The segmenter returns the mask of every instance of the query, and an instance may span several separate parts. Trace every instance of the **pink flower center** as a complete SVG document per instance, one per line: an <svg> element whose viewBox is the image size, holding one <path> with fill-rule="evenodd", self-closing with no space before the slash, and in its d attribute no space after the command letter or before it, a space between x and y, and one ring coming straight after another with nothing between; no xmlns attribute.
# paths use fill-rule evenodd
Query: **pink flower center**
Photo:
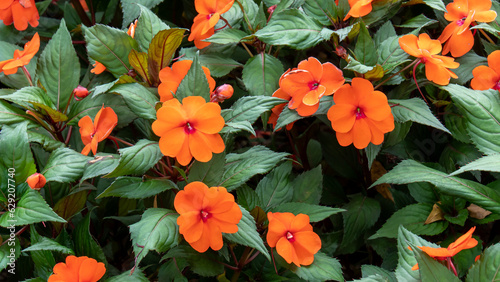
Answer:
<svg viewBox="0 0 500 282"><path fill-rule="evenodd" d="M456 23L458 26L462 26L467 18L468 17L464 17L461 19L456 21Z"/></svg>
<svg viewBox="0 0 500 282"><path fill-rule="evenodd" d="M310 90L314 90L318 88L319 84L319 83L315 81L312 81L308 83L308 88L309 86Z"/></svg>
<svg viewBox="0 0 500 282"><path fill-rule="evenodd" d="M203 222L206 222L211 216L211 214L203 210L201 210L200 213L201 218Z"/></svg>
<svg viewBox="0 0 500 282"><path fill-rule="evenodd" d="M358 119L365 118L366 116L362 110L362 109L358 107L355 114L357 120Z"/></svg>
<svg viewBox="0 0 500 282"><path fill-rule="evenodd" d="M212 14L208 14L206 17L207 20L210 20L213 15L213 12Z"/></svg>
<svg viewBox="0 0 500 282"><path fill-rule="evenodd" d="M286 234L286 237L288 241L292 243L293 241L294 243L295 239L292 233L288 231Z"/></svg>
<svg viewBox="0 0 500 282"><path fill-rule="evenodd" d="M420 59L420 63L426 64L425 63L427 62L427 58L423 57Z"/></svg>
<svg viewBox="0 0 500 282"><path fill-rule="evenodd" d="M500 92L500 81L498 81L492 88L492 89L497 90L499 90Z"/></svg>
<svg viewBox="0 0 500 282"><path fill-rule="evenodd" d="M195 132L197 130L194 127L193 128L189 122L187 122L184 127L184 130L186 134L191 134Z"/></svg>

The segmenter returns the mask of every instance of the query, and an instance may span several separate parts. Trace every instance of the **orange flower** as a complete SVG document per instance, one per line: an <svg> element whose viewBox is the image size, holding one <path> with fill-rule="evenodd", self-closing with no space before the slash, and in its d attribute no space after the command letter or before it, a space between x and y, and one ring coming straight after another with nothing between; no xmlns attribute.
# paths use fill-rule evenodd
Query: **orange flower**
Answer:
<svg viewBox="0 0 500 282"><path fill-rule="evenodd" d="M308 116L313 114L318 109L320 98L327 95L331 95L344 84L345 80L341 70L329 62L322 64L314 57L309 58L300 62L297 69L294 69L284 74L280 80L280 88L292 97L288 105L290 109L296 109L300 116ZM302 105L309 106L305 108L301 108Z"/></svg>
<svg viewBox="0 0 500 282"><path fill-rule="evenodd" d="M84 256L78 257L70 255L71 256L66 257L65 263L61 262L56 264L53 269L53 274L49 277L48 282L95 282L102 278L106 271L105 265L101 262L97 262L95 259Z"/></svg>
<svg viewBox="0 0 500 282"><path fill-rule="evenodd" d="M94 68L90 70L92 71L89 72L96 74L96 75L100 74L106 70L106 67L101 63L97 61L95 61L94 65L93 63Z"/></svg>
<svg viewBox="0 0 500 282"><path fill-rule="evenodd" d="M188 39L190 41L194 41L195 46L199 49L202 49L210 45L210 42L201 41L213 35L215 31L214 28L220 18L221 14L226 13L232 6L235 0L195 0L195 10L199 13L194 19L193 24L191 28L191 33Z"/></svg>
<svg viewBox="0 0 500 282"><path fill-rule="evenodd" d="M23 31L28 27L28 22L32 27L36 27L39 25L38 21L40 17L37 9L34 0L2 0L0 3L0 20L2 20L5 25L9 25L14 23L14 27L18 30Z"/></svg>
<svg viewBox="0 0 500 282"><path fill-rule="evenodd" d="M157 112L157 120L153 122L152 127L154 133L160 137L159 145L162 153L167 156L176 157L179 163L184 166L189 164L193 157L200 162L208 162L212 157L212 153L220 153L224 151L225 147L224 142L218 133L224 126L225 122L221 115L221 107L216 103L206 103L202 97L198 96L190 96L182 99L182 104L176 99L172 99L164 102L162 106Z"/></svg>
<svg viewBox="0 0 500 282"><path fill-rule="evenodd" d="M425 71L427 79L439 85L445 85L449 84L450 77L457 78L457 75L447 68L458 68L459 63L455 62L453 58L444 56L436 55L441 51L442 47L439 41L430 39L429 35L425 34L420 34L418 38L412 34L405 35L399 38L399 45L408 54L415 57L420 58L420 63L425 63Z"/></svg>
<svg viewBox="0 0 500 282"><path fill-rule="evenodd" d="M425 246L418 246L420 249L431 257L438 260L446 260L452 257L461 251L465 249L469 249L475 247L478 243L477 239L472 238L472 234L475 230L476 227L472 227L468 232L460 237L446 248L436 248ZM412 270L418 270L418 264L415 264L412 268Z"/></svg>
<svg viewBox="0 0 500 282"><path fill-rule="evenodd" d="M178 61L172 64L172 67L165 67L160 71L159 76L161 82L158 88L158 90L160 97L160 101L164 102L173 98L180 84L183 79L187 74L192 64L192 60L181 60L183 61ZM208 68L201 66L206 76L209 86L210 92L213 92L216 83L214 79L210 75L210 71Z"/></svg>
<svg viewBox="0 0 500 282"><path fill-rule="evenodd" d="M238 230L238 224L242 217L242 213L239 207L235 202L233 195L227 192L226 188L222 187L209 187L201 182L191 182L181 191L177 193L174 202L174 206L176 210L180 215L177 220L179 227L179 233L183 235L186 241L198 252L205 252L209 247L216 251L221 249L223 245L222 232L227 233L236 233Z"/></svg>
<svg viewBox="0 0 500 282"><path fill-rule="evenodd" d="M344 21L345 21L351 17L362 17L368 14L372 11L372 1L374 0L349 0L350 9L348 13L343 20Z"/></svg>
<svg viewBox="0 0 500 282"><path fill-rule="evenodd" d="M328 119L331 121L332 127L335 131L339 144L343 146L349 146L352 142L357 149L362 149L367 147L370 142L376 145L382 144L384 138L384 134L393 130L395 125L393 116L385 94L379 91L375 91L370 81L362 78L352 78L352 85L346 84L341 87L334 95L334 100L335 104L330 108L327 114Z"/></svg>
<svg viewBox="0 0 500 282"><path fill-rule="evenodd" d="M73 90L73 94L76 101L79 101L83 99L89 95L89 93L88 89L80 85L79 85Z"/></svg>
<svg viewBox="0 0 500 282"><path fill-rule="evenodd" d="M274 129L275 127L276 129L277 121L278 119L285 106L288 102L284 102L284 103L274 106L271 110L271 116L269 117L268 124L272 124ZM290 101L291 97L291 96L280 88L274 92L272 96L273 97L279 98ZM286 130L291 130L295 122L286 125ZM303 104L302 107L298 108L297 111L301 110L304 108L308 108L306 109L312 108L308 106ZM314 113L317 109L318 108L314 108Z"/></svg>
<svg viewBox="0 0 500 282"><path fill-rule="evenodd" d="M91 149L94 155L97 153L97 149L98 143L106 139L110 134L113 129L117 124L118 120L116 113L114 112L112 108L103 106L96 115L93 123L89 116L86 116L80 119L78 124L80 128L80 133L82 141L85 146L81 153L84 155L88 155Z"/></svg>
<svg viewBox="0 0 500 282"><path fill-rule="evenodd" d="M137 27L137 23L138 21L137 19L132 23L131 23L128 29L127 34L133 38L134 38L135 35L135 31Z"/></svg>
<svg viewBox="0 0 500 282"><path fill-rule="evenodd" d="M475 68L472 72L474 77L471 81L471 87L475 90L483 90L492 89L500 91L500 49L491 53L488 57L488 66L479 66Z"/></svg>
<svg viewBox="0 0 500 282"><path fill-rule="evenodd" d="M276 247L277 253L287 261L287 263L293 263L299 267L302 265L310 265L314 260L314 256L321 248L321 238L314 232L309 220L309 216L304 214L295 215L287 212L283 213L275 212L277 213L268 212L267 216L269 221L268 230L266 238L268 244L271 248Z"/></svg>
<svg viewBox="0 0 500 282"><path fill-rule="evenodd" d="M28 177L26 181L31 189L38 190L42 188L46 183L46 179L42 174L38 173L35 173Z"/></svg>
<svg viewBox="0 0 500 282"><path fill-rule="evenodd" d="M210 102L222 102L227 99L231 98L234 92L232 85L228 84L224 84L218 87L211 93Z"/></svg>
<svg viewBox="0 0 500 282"><path fill-rule="evenodd" d="M19 67L22 67L29 64L30 61L38 51L40 46L40 39L38 33L35 33L31 41L28 41L24 46L24 50L22 51L16 49L14 52L13 59L10 59L0 62L0 73L4 72L5 75L9 75L13 74L17 72Z"/></svg>
<svg viewBox="0 0 500 282"><path fill-rule="evenodd" d="M438 39L441 43L445 43L442 54L444 55L451 51L452 57L459 57L465 54L472 49L474 42L473 34L469 28L475 21L480 22L489 22L494 21L497 15L496 12L490 9L492 4L490 0L456 0L453 2L448 4L446 8L448 12L444 14L446 20L451 22L443 31L441 35Z"/></svg>

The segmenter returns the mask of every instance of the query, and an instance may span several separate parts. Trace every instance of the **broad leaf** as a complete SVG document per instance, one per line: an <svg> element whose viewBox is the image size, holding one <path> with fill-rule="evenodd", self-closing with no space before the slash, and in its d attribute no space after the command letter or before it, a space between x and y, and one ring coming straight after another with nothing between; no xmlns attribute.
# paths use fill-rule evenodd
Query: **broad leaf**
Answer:
<svg viewBox="0 0 500 282"><path fill-rule="evenodd" d="M223 233L223 237L231 241L242 245L247 246L254 248L259 251L270 261L271 259L270 255L266 248L262 239L257 231L257 229L255 221L251 214L245 209L240 206L243 215L241 221L237 224L238 228L238 232L231 234L227 233Z"/></svg>
<svg viewBox="0 0 500 282"><path fill-rule="evenodd" d="M195 161L192 166L189 172L188 177L188 182L200 181L210 187L216 186L221 180L223 175L225 162L225 158L226 154L224 152L222 153L213 155L211 161L205 162Z"/></svg>
<svg viewBox="0 0 500 282"><path fill-rule="evenodd" d="M200 253L195 250L190 246L184 245L180 245L171 249L162 259L175 258L178 262L181 258L187 260L190 266L190 270L199 275L207 277L212 276L218 276L224 272L224 266L219 263L217 253L210 251L204 253Z"/></svg>
<svg viewBox="0 0 500 282"><path fill-rule="evenodd" d="M498 154L492 154L494 155L484 156L482 157L461 167L461 168L454 172L449 175L452 176L460 174L467 171L481 171L500 172L500 155Z"/></svg>
<svg viewBox="0 0 500 282"><path fill-rule="evenodd" d="M323 253L319 252L315 254L313 263L311 265L307 266L296 267L295 265L290 265L291 270L298 276L304 280L313 281L323 281L327 280L344 281L342 273L342 268L340 262L336 259L330 257Z"/></svg>
<svg viewBox="0 0 500 282"><path fill-rule="evenodd" d="M23 252L42 251L50 251L61 252L59 253L74 255L74 254L73 250L65 246L64 246L53 240L45 237L41 237L41 240L34 244L22 250Z"/></svg>
<svg viewBox="0 0 500 282"><path fill-rule="evenodd" d="M93 160L88 161L85 167L83 175L81 178L80 183L88 179L107 174L111 172L118 166L120 158L117 154L112 154L98 153Z"/></svg>
<svg viewBox="0 0 500 282"><path fill-rule="evenodd" d="M414 245L410 244L413 250L419 266L419 270L422 281L444 281L457 282L462 281L456 276L448 269L443 265L429 256Z"/></svg>
<svg viewBox="0 0 500 282"><path fill-rule="evenodd" d="M447 12L446 8L442 0L423 0L424 3L429 6L435 9L443 12Z"/></svg>
<svg viewBox="0 0 500 282"><path fill-rule="evenodd" d="M139 265L140 261L146 256L149 251L154 250L161 253L166 251L172 247L178 245L179 237L178 226L176 222L178 215L176 212L167 209L151 208L145 211L140 221L134 224L130 225L130 231L135 257L136 255L135 266Z"/></svg>
<svg viewBox="0 0 500 282"><path fill-rule="evenodd" d="M157 163L163 156L160 150L158 143L144 139L142 139L133 146L122 149L118 149L121 157L118 166L110 173L104 177L113 177L125 175L141 175L143 174Z"/></svg>
<svg viewBox="0 0 500 282"><path fill-rule="evenodd" d="M122 28L126 28L131 22L141 14L141 10L136 0L120 0L121 2L122 9L123 13L123 23ZM164 1L162 0L141 0L140 3L142 5L146 8L150 9L154 7L160 3Z"/></svg>
<svg viewBox="0 0 500 282"><path fill-rule="evenodd" d="M36 108L34 105L39 104L47 106L50 108L56 108L52 102L45 91L39 87L35 87L29 86L31 87L24 87L11 94L5 95L1 95L0 97L5 100L10 101L19 105L26 109L31 109Z"/></svg>
<svg viewBox="0 0 500 282"><path fill-rule="evenodd" d="M0 271L3 271L5 269L9 269L6 271L16 271L16 263L11 263L11 259L17 260L21 254L21 244L18 238L14 237L12 240L8 239L8 243L2 244L0 247ZM14 249L14 252L11 251L11 249Z"/></svg>
<svg viewBox="0 0 500 282"><path fill-rule="evenodd" d="M281 62L276 58L265 53L263 54L259 54L249 59L244 66L243 71L242 78L246 88L247 88L252 96L271 96L279 86L279 79L284 71Z"/></svg>
<svg viewBox="0 0 500 282"><path fill-rule="evenodd" d="M14 170L14 177L10 177L9 179L15 179L15 183L7 182L7 178L1 185L3 191L6 195L7 186L12 187L11 185L17 184L18 185L25 181L29 176L37 171L36 167L30 148L27 131L27 123L22 123L13 128L3 127L0 133L0 167L2 162L6 170L10 169L9 172ZM1 173L6 174L7 170Z"/></svg>
<svg viewBox="0 0 500 282"><path fill-rule="evenodd" d="M169 26L164 23L157 15L152 12L146 7L140 4L136 4L140 9L140 16L138 20L135 34L135 38L144 53L147 51L151 42L154 37L159 31L169 29Z"/></svg>
<svg viewBox="0 0 500 282"><path fill-rule="evenodd" d="M84 169L86 162L91 160L92 158L83 155L68 148L59 148L54 151L50 156L44 169L41 173L44 175L47 181L55 181L65 183L75 181L80 178L83 174Z"/></svg>
<svg viewBox="0 0 500 282"><path fill-rule="evenodd" d="M232 70L238 67L243 67L242 64L229 57L216 54L209 54L205 55L200 55L200 60L201 64L209 69L212 77L221 77L226 75Z"/></svg>
<svg viewBox="0 0 500 282"><path fill-rule="evenodd" d="M318 222L323 220L334 214L341 212L345 212L347 210L342 209L329 207L325 206L315 205L305 203L293 202L284 203L272 208L272 212L290 212L296 215L301 214L305 214L309 216L311 222Z"/></svg>
<svg viewBox="0 0 500 282"><path fill-rule="evenodd" d="M404 122L411 121L422 124L430 126L451 134L440 122L432 113L429 108L424 101L419 98L411 98L413 99L401 100L396 100L394 99L388 100L392 107L392 112L394 116L395 121L403 123Z"/></svg>
<svg viewBox="0 0 500 282"><path fill-rule="evenodd" d="M364 277L368 277L374 275L379 275L383 279L379 281L393 282L397 282L396 276L395 276L394 272L391 272L383 268L375 266L376 265L363 265L361 266L362 276Z"/></svg>
<svg viewBox="0 0 500 282"><path fill-rule="evenodd" d="M300 202L312 204L319 204L321 197L323 189L323 179L322 168L320 164L319 166L303 173L298 176L294 180L292 184L293 188L293 195L292 200L295 202Z"/></svg>
<svg viewBox="0 0 500 282"><path fill-rule="evenodd" d="M199 54L197 53L193 60L191 67L188 72L179 85L175 96L180 102L184 98L190 96L200 96L204 98L207 102L210 101L210 92L213 90L209 88L208 80L201 66L199 59Z"/></svg>
<svg viewBox="0 0 500 282"><path fill-rule="evenodd" d="M67 29L64 19L62 19L59 28L41 54L38 63L38 69L37 73L41 84L46 90L48 95L56 107L56 109L63 111L72 95L72 91L79 85L80 71L80 66L79 59L73 46L71 35Z"/></svg>
<svg viewBox="0 0 500 282"><path fill-rule="evenodd" d="M152 74L158 74L160 70L170 65L173 56L177 49L180 45L182 41L185 29L175 28L164 30L160 31L154 36L148 49L148 53L150 68L153 68Z"/></svg>
<svg viewBox="0 0 500 282"><path fill-rule="evenodd" d="M205 41L220 44L225 44L238 43L242 40L241 39L247 36L248 36L248 34L238 29L227 28L220 31L216 33L210 37L204 40Z"/></svg>
<svg viewBox="0 0 500 282"><path fill-rule="evenodd" d="M306 0L302 7L305 13L318 21L322 24L328 26L333 24L336 17L337 19L337 12L336 5L333 5L330 0ZM341 41L343 40L338 40Z"/></svg>
<svg viewBox="0 0 500 282"><path fill-rule="evenodd" d="M252 97L250 96L246 96L240 98L232 105L230 109L223 110L222 115L227 123L233 123L246 121L252 124L264 113L270 110L275 106L284 102L284 100L275 97L259 96Z"/></svg>
<svg viewBox="0 0 500 282"><path fill-rule="evenodd" d="M130 64L134 69L149 86L153 86L153 80L150 78L148 66L148 54L143 52L136 51L135 49L132 49L128 57L129 62Z"/></svg>
<svg viewBox="0 0 500 282"><path fill-rule="evenodd" d="M431 25L435 23L438 23L438 21L431 19L427 18L424 14L421 14L417 16L404 22L404 23L400 25L396 25L397 27L412 28L422 28L426 26Z"/></svg>
<svg viewBox="0 0 500 282"><path fill-rule="evenodd" d="M288 202L292 199L293 195L293 191L292 187L290 183L290 179L292 168L292 163L288 161L279 166L274 169L259 182L255 191L259 197L261 205L264 211L268 211L275 206L284 203Z"/></svg>
<svg viewBox="0 0 500 282"><path fill-rule="evenodd" d="M110 89L109 92L119 93L123 98L130 109L133 112L139 117L151 120L156 120L156 113L155 106L159 99L145 87L137 83L131 84L119 84Z"/></svg>
<svg viewBox="0 0 500 282"><path fill-rule="evenodd" d="M116 197L132 199L142 199L156 195L164 191L171 189L178 189L175 183L167 179L152 179L143 181L142 177L118 177L109 187L100 194L97 198L110 197Z"/></svg>
<svg viewBox="0 0 500 282"><path fill-rule="evenodd" d="M479 260L473 265L469 271L465 281L467 282L482 281L496 281L500 280L500 243L498 243L485 249Z"/></svg>
<svg viewBox="0 0 500 282"><path fill-rule="evenodd" d="M435 185L437 190L444 194L459 197L467 200L477 205L496 213L500 213L500 194L494 190L477 182L450 176L445 173L425 166L413 160L404 160L390 171L377 180L371 187L375 186L382 183L403 184L422 182L427 182Z"/></svg>
<svg viewBox="0 0 500 282"><path fill-rule="evenodd" d="M373 41L370 35L368 30L364 24L360 24L360 28L358 38L355 47L354 52L358 61L363 64L369 66L374 66L377 62L378 55Z"/></svg>
<svg viewBox="0 0 500 282"><path fill-rule="evenodd" d="M27 120L32 121L33 118L24 113L25 112L18 108L13 106L13 105L2 100L0 100L0 124L5 125L20 123Z"/></svg>
<svg viewBox="0 0 500 282"><path fill-rule="evenodd" d="M74 249L76 256L85 256L90 257L95 259L99 262L107 263L105 255L102 249L93 237L89 230L91 222L90 220L91 210L80 222L76 227L72 234L75 248Z"/></svg>

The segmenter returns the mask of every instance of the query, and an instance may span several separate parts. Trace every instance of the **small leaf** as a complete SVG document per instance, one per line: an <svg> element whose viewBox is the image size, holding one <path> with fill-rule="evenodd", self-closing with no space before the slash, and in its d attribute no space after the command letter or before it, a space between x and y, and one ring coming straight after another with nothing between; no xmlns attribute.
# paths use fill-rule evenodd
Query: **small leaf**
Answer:
<svg viewBox="0 0 500 282"><path fill-rule="evenodd" d="M345 212L347 210L342 209L329 207L325 206L315 205L305 203L293 202L284 203L272 208L272 212L290 212L296 215L301 214L305 214L309 216L311 222L318 222L323 220L334 214L341 212Z"/></svg>
<svg viewBox="0 0 500 282"><path fill-rule="evenodd" d="M21 123L24 121L32 121L32 118L28 116L25 112L9 103L6 102L2 100L0 100L0 124L4 125L8 125L12 124Z"/></svg>
<svg viewBox="0 0 500 282"><path fill-rule="evenodd" d="M426 26L431 25L439 22L436 20L430 19L425 16L424 14L421 14L417 16L404 22L404 23L400 25L396 25L397 27L408 28L422 28Z"/></svg>
<svg viewBox="0 0 500 282"><path fill-rule="evenodd" d="M85 167L83 175L80 180L80 183L88 179L107 174L111 172L118 166L119 162L119 156L115 154L98 153L93 160L88 161Z"/></svg>
<svg viewBox="0 0 500 282"><path fill-rule="evenodd" d="M492 214L491 212L484 209L474 204L470 204L470 205L467 209L471 218L479 219L483 219L489 215Z"/></svg>
<svg viewBox="0 0 500 282"><path fill-rule="evenodd" d="M145 87L137 83L119 84L111 88L108 92L119 93L124 99L128 107L139 117L151 120L156 120L156 114L155 105L159 100L157 96L152 93Z"/></svg>
<svg viewBox="0 0 500 282"><path fill-rule="evenodd" d="M429 6L435 9L443 12L447 12L446 8L442 0L423 0L424 3Z"/></svg>
<svg viewBox="0 0 500 282"><path fill-rule="evenodd" d="M68 148L59 148L54 151L50 156L44 169L41 173L44 175L47 181L55 181L65 183L75 181L82 176L86 162L91 160L92 158L83 155Z"/></svg>
<svg viewBox="0 0 500 282"><path fill-rule="evenodd" d="M243 215L241 220L237 225L239 230L235 233L230 234L228 233L223 233L223 237L231 241L242 245L247 246L254 248L259 251L270 261L271 259L270 255L266 248L262 239L257 231L257 229L254 218L250 214L248 211L240 206Z"/></svg>
<svg viewBox="0 0 500 282"><path fill-rule="evenodd" d="M201 64L209 69L212 77L222 77L228 74L232 70L238 67L243 67L242 64L229 57L221 55L215 54L207 54L205 55L200 55L200 60Z"/></svg>
<svg viewBox="0 0 500 282"><path fill-rule="evenodd" d="M478 261L474 263L474 264L469 271L466 278L465 282L484 281L498 281L500 278L500 243L498 243L485 249L484 253L483 253Z"/></svg>
<svg viewBox="0 0 500 282"><path fill-rule="evenodd" d="M23 252L42 251L50 251L61 252L59 253L74 255L74 254L73 250L67 247L62 245L51 239L45 237L41 237L41 240L34 244L22 250Z"/></svg>
<svg viewBox="0 0 500 282"><path fill-rule="evenodd" d="M148 54L150 67L154 68L154 74L159 73L161 69L162 69L170 65L170 63L175 52L180 45L182 41L184 35L185 29L175 28L171 28L173 29L162 30L157 33L152 40L149 46L148 50Z"/></svg>
<svg viewBox="0 0 500 282"><path fill-rule="evenodd" d="M203 70L199 61L199 52L193 59L193 62L188 72L179 85L175 96L180 102L184 98L190 96L200 96L204 98L207 102L210 101L210 92L214 89L210 89L208 83L207 78Z"/></svg>
<svg viewBox="0 0 500 282"><path fill-rule="evenodd" d="M389 100L391 106L395 121L400 122L404 122L411 121L430 126L451 134L448 129L446 129L432 113L424 101L418 98L411 98L413 99L401 100L397 100L393 99Z"/></svg>
<svg viewBox="0 0 500 282"><path fill-rule="evenodd" d="M8 212L3 214L0 218L0 226L4 227L15 226L21 226L44 221L66 222L63 218L59 217L50 207L41 196L39 192L28 188L17 203L14 212Z"/></svg>
<svg viewBox="0 0 500 282"><path fill-rule="evenodd" d="M157 15L149 10L149 8L144 6L140 4L136 4L140 9L140 16L138 20L135 34L135 38L141 48L142 51L147 51L151 42L154 37L159 31L171 28L163 22Z"/></svg>
<svg viewBox="0 0 500 282"><path fill-rule="evenodd" d="M292 163L288 161L279 166L274 169L259 182L255 190L255 191L259 197L261 205L258 205L265 210L263 211L268 211L275 206L284 203L288 202L292 199L293 195L293 190L290 184L290 179L292 168Z"/></svg>
<svg viewBox="0 0 500 282"><path fill-rule="evenodd" d="M265 53L263 54L259 54L249 59L246 63L243 69L242 79L245 86L253 96L271 96L279 86L279 78L284 72L282 64L278 59Z"/></svg>
<svg viewBox="0 0 500 282"><path fill-rule="evenodd" d="M440 221L445 219L444 217L444 213L441 209L439 205L437 203L433 205L431 213L428 216L424 223L426 225L435 222Z"/></svg>
<svg viewBox="0 0 500 282"><path fill-rule="evenodd" d="M141 177L118 177L109 187L100 194L97 198L110 197L118 197L132 199L142 199L156 195L164 191L172 189L178 189L176 184L171 181L167 179L152 179L143 181Z"/></svg>
<svg viewBox="0 0 500 282"><path fill-rule="evenodd" d="M104 177L115 177L125 175L141 175L143 174L157 163L163 156L159 148L158 142L150 141L145 139L141 139L133 146L122 149L119 149L120 157L119 165L110 173Z"/></svg>
<svg viewBox="0 0 500 282"><path fill-rule="evenodd" d="M161 253L166 251L174 246L178 245L179 237L178 226L176 222L178 215L176 212L166 209L154 208L150 208L145 210L140 221L134 224L130 225L130 232L135 256L135 266L139 265L140 261L146 256L149 251L154 250Z"/></svg>

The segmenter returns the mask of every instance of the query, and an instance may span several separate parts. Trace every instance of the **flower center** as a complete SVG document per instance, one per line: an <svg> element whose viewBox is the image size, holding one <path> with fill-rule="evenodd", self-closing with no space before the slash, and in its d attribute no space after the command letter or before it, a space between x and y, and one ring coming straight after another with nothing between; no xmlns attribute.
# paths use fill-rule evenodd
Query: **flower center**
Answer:
<svg viewBox="0 0 500 282"><path fill-rule="evenodd" d="M203 222L206 222L208 218L212 217L211 216L211 214L203 210L201 210L200 213L201 218Z"/></svg>
<svg viewBox="0 0 500 282"><path fill-rule="evenodd" d="M466 19L466 17L464 17L461 19L456 21L456 22L458 26L462 26L464 23Z"/></svg>
<svg viewBox="0 0 500 282"><path fill-rule="evenodd" d="M315 81L312 81L308 83L308 88L309 86L310 90L314 90L318 88L319 84L319 83Z"/></svg>
<svg viewBox="0 0 500 282"><path fill-rule="evenodd" d="M286 236L287 240L292 243L293 241L294 243L295 239L292 233L288 231L287 230Z"/></svg>
<svg viewBox="0 0 500 282"><path fill-rule="evenodd" d="M356 115L356 119L358 119L365 118L366 116L362 110L362 109L358 107L356 110L355 117Z"/></svg>
<svg viewBox="0 0 500 282"><path fill-rule="evenodd" d="M187 122L184 127L184 130L186 134L191 134L195 132L197 130L188 122Z"/></svg>
<svg viewBox="0 0 500 282"><path fill-rule="evenodd" d="M208 14L206 17L207 20L210 20L213 15L213 12L212 14Z"/></svg>
<svg viewBox="0 0 500 282"><path fill-rule="evenodd" d="M492 89L497 90L499 90L500 92L500 81L498 81L492 88Z"/></svg>

